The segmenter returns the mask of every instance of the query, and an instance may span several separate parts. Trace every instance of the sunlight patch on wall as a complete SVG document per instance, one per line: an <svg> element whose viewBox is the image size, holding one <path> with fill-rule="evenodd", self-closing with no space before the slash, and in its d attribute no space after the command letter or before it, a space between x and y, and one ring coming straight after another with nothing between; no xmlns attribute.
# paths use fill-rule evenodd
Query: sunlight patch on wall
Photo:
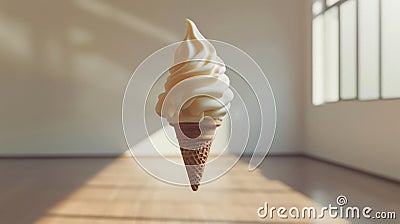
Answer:
<svg viewBox="0 0 400 224"><path fill-rule="evenodd" d="M3 51L25 60L30 58L32 55L32 50L29 31L25 25L15 20L13 20L2 15L0 15L0 51Z"/></svg>
<svg viewBox="0 0 400 224"><path fill-rule="evenodd" d="M72 44L78 45L82 45L90 43L93 39L92 35L87 31L79 27L72 27L69 32L69 39L71 40Z"/></svg>
<svg viewBox="0 0 400 224"><path fill-rule="evenodd" d="M180 40L182 38L167 30L162 27L155 24L149 22L141 18L126 12L111 5L97 0L85 0L83 1L79 0L75 0L74 3L79 7L89 12L117 22L122 25L126 26L132 29L145 34L152 37L163 41L167 43L173 43Z"/></svg>

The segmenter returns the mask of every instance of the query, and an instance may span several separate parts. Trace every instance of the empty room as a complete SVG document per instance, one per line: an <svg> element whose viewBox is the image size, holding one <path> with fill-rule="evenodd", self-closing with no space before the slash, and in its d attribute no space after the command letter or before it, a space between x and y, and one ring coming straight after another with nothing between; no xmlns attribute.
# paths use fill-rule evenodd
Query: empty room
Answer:
<svg viewBox="0 0 400 224"><path fill-rule="evenodd" d="M231 223L399 223L400 207L400 0L210 0L195 1L175 0L116 0L24 1L0 0L0 224L32 224Z"/></svg>

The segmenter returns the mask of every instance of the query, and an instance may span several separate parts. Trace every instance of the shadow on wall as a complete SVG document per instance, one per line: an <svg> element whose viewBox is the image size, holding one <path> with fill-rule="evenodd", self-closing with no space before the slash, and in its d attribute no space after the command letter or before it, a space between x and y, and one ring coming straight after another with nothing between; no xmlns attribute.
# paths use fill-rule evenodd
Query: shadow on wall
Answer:
<svg viewBox="0 0 400 224"><path fill-rule="evenodd" d="M158 26L134 16L117 10L124 5L112 6L97 1L40 1L30 2L2 1L0 9L0 93L2 126L0 124L0 155L54 155L99 153L104 154L120 154L126 149L121 128L121 105L124 88L135 66L132 62L139 62L157 46L161 46L170 41L174 36L158 30ZM3 159L0 163L0 174L1 178L0 193L2 204L0 211L1 222L16 223L32 223L44 214L53 206L67 197L110 163L112 159L102 160L80 159L57 159L23 160ZM126 44L136 40L141 44L132 45ZM76 166L83 162L86 166ZM45 174L47 178L37 178Z"/></svg>
<svg viewBox="0 0 400 224"><path fill-rule="evenodd" d="M96 0L67 2L41 1L20 3L11 1L3 2L0 11L0 41L1 89L5 92L1 96L3 104L0 114L5 119L5 124L0 127L1 154L23 155L30 154L66 154L89 153L114 154L123 152L126 148L121 127L121 107L124 89L136 63L143 60L143 55L149 55L154 48L179 39L175 34L138 16L125 12L123 2L111 4ZM138 41L141 45L130 43Z"/></svg>
<svg viewBox="0 0 400 224"><path fill-rule="evenodd" d="M175 26L187 15L179 15L169 20L172 10L177 5L182 6L182 12L190 8L193 15L199 17L210 6L201 2L199 11L186 1L157 1L158 7L148 3L142 8L129 1L102 1L98 0L62 1L38 0L21 3L14 1L2 1L0 11L0 98L2 103L0 114L2 121L0 128L0 155L81 154L118 154L126 150L121 125L121 106L124 89L133 70L143 59L143 55L148 55L166 44L180 39L184 25ZM53 205L67 196L91 177L108 165L108 161L97 161L93 164L83 158L85 166L77 166L73 161L61 166L58 160L35 161L31 162L10 160L0 162L0 173L4 175L0 189L13 189L12 191L0 190L0 197L6 206L2 206L0 218L10 217L14 221L20 223L31 223ZM219 24L209 24L209 30L216 33L215 39L225 38L228 42L241 41L264 58L265 67L272 66L271 73L277 74L277 81L286 79L300 69L288 67L287 64L300 64L296 56L300 51L294 38L286 33L296 27L298 13L291 17L291 12L282 15L274 8L285 9L288 1L268 1L266 7L271 13L265 13L262 8L256 13L243 11L241 7L226 7L226 2L220 3L217 9L205 15L211 21L219 17L223 23L232 18L238 18L237 22L230 22L230 27L222 32ZM273 21L262 29L257 29L251 43L247 33L255 28L236 15L252 16L258 24ZM299 88L278 88L288 103L289 110L296 116L296 111L291 106L291 91ZM288 20L282 20L283 25L265 17L266 15L288 17ZM282 133L286 135L286 129L290 131L288 135L296 133L297 126L284 125ZM271 49L257 51L260 42L270 43ZM8 163L16 164L18 169L6 169ZM227 10L231 17L221 16L221 9ZM43 175L44 171L48 172L43 180L34 177ZM291 54L285 55L282 51L282 45ZM31 194L34 188L43 194ZM236 25L241 25L241 33L237 32ZM293 82L281 81L291 86ZM271 30L276 29L269 35L264 35ZM45 202L39 206L36 201ZM161 27L171 27L167 31ZM138 136L139 141L146 136ZM256 9L261 3L252 6ZM28 178L21 178L23 173ZM287 27L283 31L278 28Z"/></svg>
<svg viewBox="0 0 400 224"><path fill-rule="evenodd" d="M280 118L273 149L295 151L303 145L301 132L303 119L303 101L302 73L304 65L303 60L303 1L282 0L254 1L250 4L243 1L196 1L192 2L179 0L163 1L148 0L139 4L135 1L76 0L60 2L45 0L33 2L2 1L0 11L0 83L2 108L0 114L5 119L0 127L0 154L16 154L20 155L33 154L118 154L126 150L121 123L121 107L124 90L133 71L144 58L165 45L182 39L185 31L184 18L188 17L198 22L201 29L207 37L226 41L246 50L264 69L274 88ZM147 136L137 133L138 142ZM212 3L214 10L209 10Z"/></svg>

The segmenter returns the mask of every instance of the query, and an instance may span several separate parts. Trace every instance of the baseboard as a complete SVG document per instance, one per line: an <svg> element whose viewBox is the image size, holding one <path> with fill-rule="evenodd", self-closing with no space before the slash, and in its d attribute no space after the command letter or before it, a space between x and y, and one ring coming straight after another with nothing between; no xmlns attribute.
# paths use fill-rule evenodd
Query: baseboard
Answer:
<svg viewBox="0 0 400 224"><path fill-rule="evenodd" d="M42 158L46 159L67 158L103 158L126 157L132 157L132 155L128 149L127 151L118 153L68 153L46 154L37 153L33 154L0 154L0 159L38 159ZM270 153L266 156L269 157L286 157L301 156L304 154L298 153L288 153L284 152L286 153ZM244 154L243 157L252 157L253 155L251 154ZM143 156L147 157L151 157L153 156L143 155Z"/></svg>
<svg viewBox="0 0 400 224"><path fill-rule="evenodd" d="M400 180L374 173L347 165L345 164L334 161L324 158L304 153L271 153L267 155L267 160L269 156L270 157L300 157L305 158L324 163L343 168L356 172L376 178L386 181L398 184L400 184ZM244 155L244 157L250 157L253 155Z"/></svg>
<svg viewBox="0 0 400 224"><path fill-rule="evenodd" d="M121 154L115 153L95 154L88 153L86 154L26 154L22 155L18 154L4 154L0 155L0 159L67 159L86 158L114 158L124 156L125 153L119 153Z"/></svg>
<svg viewBox="0 0 400 224"><path fill-rule="evenodd" d="M85 154L23 154L25 155L19 154L4 154L0 155L0 159L66 159L89 158L105 158L130 157L132 156L128 150L120 153L113 153L93 154L89 153ZM304 153L269 153L266 157L301 157L310 159L316 161L325 163L350 170L367 175L386 181L398 184L400 184L400 180L388 177L368 171L357 168L335 161L313 155L308 154ZM254 155L242 155L242 157L250 158Z"/></svg>
<svg viewBox="0 0 400 224"><path fill-rule="evenodd" d="M400 180L378 174L368 171L350 166L336 161L334 161L324 158L313 155L307 154L302 154L302 157L306 158L320 162L326 163L334 166L344 168L353 171L370 176L386 181L398 184L400 184Z"/></svg>

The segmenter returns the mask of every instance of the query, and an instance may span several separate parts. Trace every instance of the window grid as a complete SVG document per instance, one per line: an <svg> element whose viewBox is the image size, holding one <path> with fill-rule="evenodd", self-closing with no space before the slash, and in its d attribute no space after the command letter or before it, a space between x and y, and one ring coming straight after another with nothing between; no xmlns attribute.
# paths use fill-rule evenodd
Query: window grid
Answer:
<svg viewBox="0 0 400 224"><path fill-rule="evenodd" d="M360 99L360 91L359 62L359 51L360 53L359 44L359 0L354 0L356 5L356 10L355 14L356 22L356 59L356 63L355 67L356 72L355 98L344 99L341 91L343 83L342 82L341 58L341 28L342 24L341 17L341 5L346 2L351 0L340 0L333 4L328 6L327 0L314 0L322 3L322 9L319 13L314 13L313 19L324 14L332 8L336 7L338 11L338 24L339 28L338 32L339 50L339 57L338 64L339 68L338 81L339 90L338 101L334 102L324 102L323 104L335 103L339 101L351 101L360 100L364 101L387 100L393 100L397 98L383 98L382 71L382 0L376 0L379 2L378 17L379 22L378 25L379 34L378 35L378 45L379 51L378 60L379 72L378 77L379 75L378 81L379 95L377 99Z"/></svg>

